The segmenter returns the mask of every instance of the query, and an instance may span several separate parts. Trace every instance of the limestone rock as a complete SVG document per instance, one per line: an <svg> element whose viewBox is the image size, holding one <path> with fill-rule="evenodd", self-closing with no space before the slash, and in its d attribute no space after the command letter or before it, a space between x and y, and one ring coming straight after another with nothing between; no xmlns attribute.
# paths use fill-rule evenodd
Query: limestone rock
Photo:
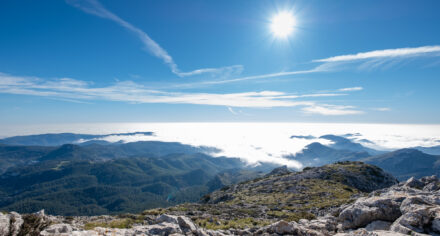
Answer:
<svg viewBox="0 0 440 236"><path fill-rule="evenodd" d="M438 223L432 222L435 220L439 221L440 217L440 207L421 206L417 209L411 210L403 215L392 224L390 228L391 231L397 232L405 234L424 233L428 233L435 232L440 233L440 232L437 226Z"/></svg>
<svg viewBox="0 0 440 236"><path fill-rule="evenodd" d="M389 230L391 225L391 223L386 221L382 221L378 220L379 221L374 221L367 225L365 228L367 231L387 230Z"/></svg>
<svg viewBox="0 0 440 236"><path fill-rule="evenodd" d="M6 214L0 213L0 235L7 235L14 236L18 235L21 227L24 221L23 220L20 214L19 214L15 212L10 212L12 213Z"/></svg>
<svg viewBox="0 0 440 236"><path fill-rule="evenodd" d="M267 231L279 234L292 234L294 231L293 225L285 221L279 221L269 226L269 230Z"/></svg>
<svg viewBox="0 0 440 236"><path fill-rule="evenodd" d="M68 224L53 224L55 225L51 225L41 232L40 235L45 236L67 236L72 234L72 227Z"/></svg>
<svg viewBox="0 0 440 236"><path fill-rule="evenodd" d="M178 221L177 216L167 215L168 214L163 214L159 216L156 220L157 223L161 223L164 222L178 224Z"/></svg>
<svg viewBox="0 0 440 236"><path fill-rule="evenodd" d="M4 214L0 212L0 235L5 235L9 234L10 219L8 214Z"/></svg>
<svg viewBox="0 0 440 236"><path fill-rule="evenodd" d="M346 208L340 213L339 218L342 224L342 229L353 229L365 226L374 221L380 220L387 221L391 222L397 219L401 215L400 208L400 203L394 199L390 198L382 197L372 197L368 198L361 198L357 200L354 204Z"/></svg>
<svg viewBox="0 0 440 236"><path fill-rule="evenodd" d="M328 216L321 217L317 219L310 220L302 219L299 222L300 225L302 225L307 228L321 232L325 234L331 234L337 230L337 227L336 227L338 223L336 218L330 215L326 215Z"/></svg>
<svg viewBox="0 0 440 236"><path fill-rule="evenodd" d="M256 233L259 234L263 234L265 233L283 235L289 235L308 236L323 236L327 235L323 233L309 228L307 228L302 225L295 222L287 222L282 220L272 224L267 227L264 228L258 232Z"/></svg>
<svg viewBox="0 0 440 236"><path fill-rule="evenodd" d="M397 233L395 232L378 230L376 231L368 231L365 229L359 229L357 230L345 233L339 233L334 235L337 236L404 236L404 234Z"/></svg>
<svg viewBox="0 0 440 236"><path fill-rule="evenodd" d="M196 232L197 230L197 228L195 224L188 218L184 216L178 216L177 218L178 224L183 231L186 232Z"/></svg>
<svg viewBox="0 0 440 236"><path fill-rule="evenodd" d="M147 226L148 231L147 231L149 235L165 235L176 234L181 234L183 233L178 224L165 222L161 222L163 223L152 225Z"/></svg>
<svg viewBox="0 0 440 236"><path fill-rule="evenodd" d="M414 188L418 189L422 189L423 188L425 184L421 181L413 177L412 177L406 181L404 185L406 187Z"/></svg>

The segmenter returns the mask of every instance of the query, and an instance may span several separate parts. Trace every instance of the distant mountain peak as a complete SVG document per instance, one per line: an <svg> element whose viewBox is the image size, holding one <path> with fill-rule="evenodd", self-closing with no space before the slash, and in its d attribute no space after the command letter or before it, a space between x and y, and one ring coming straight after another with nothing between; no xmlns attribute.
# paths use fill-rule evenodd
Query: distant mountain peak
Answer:
<svg viewBox="0 0 440 236"><path fill-rule="evenodd" d="M274 169L269 173L265 176L278 175L283 175L287 174L292 173L285 164L284 166L281 166Z"/></svg>
<svg viewBox="0 0 440 236"><path fill-rule="evenodd" d="M346 138L345 137L331 134L327 134L327 135L320 136L319 138L324 139L326 139L331 141L334 142L328 145L329 147L341 150L347 150L357 152L366 152L370 154L371 155L375 155L383 153L384 152L380 151L370 148L366 147L359 143L353 141L353 140ZM371 143L371 141L368 142Z"/></svg>
<svg viewBox="0 0 440 236"><path fill-rule="evenodd" d="M430 175L440 175L440 156L433 155L427 154L419 150L412 148L404 148L391 152L379 155L368 157L360 160L362 161L379 166L384 169L388 171L399 179L404 180L412 176L419 177Z"/></svg>
<svg viewBox="0 0 440 236"><path fill-rule="evenodd" d="M332 149L330 148L329 147L322 144L318 142L314 142L309 144L304 148L309 149L314 149L318 148L323 149Z"/></svg>
<svg viewBox="0 0 440 236"><path fill-rule="evenodd" d="M421 151L417 149L413 148L402 148L404 149L399 149L395 151L394 151L390 153L401 154L426 154Z"/></svg>

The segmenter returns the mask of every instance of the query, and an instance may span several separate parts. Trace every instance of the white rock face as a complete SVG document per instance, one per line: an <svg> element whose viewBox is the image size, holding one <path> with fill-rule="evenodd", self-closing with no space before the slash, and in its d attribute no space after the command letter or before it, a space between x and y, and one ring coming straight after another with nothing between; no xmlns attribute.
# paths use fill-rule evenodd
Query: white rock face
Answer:
<svg viewBox="0 0 440 236"><path fill-rule="evenodd" d="M163 214L164 215L159 216L156 220L157 223L165 223L163 222L174 224L180 225L179 226L183 232L187 232L187 233L191 232L195 232L197 231L197 227L196 226L188 217L184 216L175 216Z"/></svg>
<svg viewBox="0 0 440 236"><path fill-rule="evenodd" d="M0 235L9 235L14 236L18 235L18 234L23 223L23 219L22 219L21 215L15 212L9 212L11 213L7 214L0 213Z"/></svg>
<svg viewBox="0 0 440 236"><path fill-rule="evenodd" d="M9 233L9 229L10 221L9 216L8 214L4 214L0 212L0 235L7 235Z"/></svg>
<svg viewBox="0 0 440 236"><path fill-rule="evenodd" d="M195 224L188 218L184 216L179 216L177 217L178 223L180 227L183 231L188 233L191 232L196 232L197 230L197 228Z"/></svg>

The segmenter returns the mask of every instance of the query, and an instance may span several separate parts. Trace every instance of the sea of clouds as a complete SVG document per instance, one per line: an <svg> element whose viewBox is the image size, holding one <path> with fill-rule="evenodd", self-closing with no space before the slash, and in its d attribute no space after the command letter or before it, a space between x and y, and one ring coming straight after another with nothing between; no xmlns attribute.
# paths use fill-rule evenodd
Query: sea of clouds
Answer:
<svg viewBox="0 0 440 236"><path fill-rule="evenodd" d="M307 145L313 142L319 142L323 144L331 144L329 140L318 138L327 134L341 135L370 148L381 150L393 150L401 148L420 146L426 147L440 145L440 125L416 125L394 124L353 124L331 123L100 123L96 124L67 124L35 125L11 127L0 127L0 135L9 136L48 133L58 133L67 132L89 134L101 134L154 131L154 135L135 134L131 135L110 135L98 139L110 142L120 142L153 141L176 142L196 146L205 146L216 147L222 151L209 154L216 156L238 157L252 164L260 162L271 162L287 165L294 168L301 168L301 163L284 158L284 156L299 152ZM290 138L294 136L309 136L301 137ZM79 140L80 143L89 140Z"/></svg>

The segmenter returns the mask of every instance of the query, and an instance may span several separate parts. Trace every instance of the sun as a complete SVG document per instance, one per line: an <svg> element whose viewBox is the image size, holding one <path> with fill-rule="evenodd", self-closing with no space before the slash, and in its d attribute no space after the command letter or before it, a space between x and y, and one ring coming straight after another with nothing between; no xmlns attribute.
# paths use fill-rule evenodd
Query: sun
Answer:
<svg viewBox="0 0 440 236"><path fill-rule="evenodd" d="M289 12L280 12L272 18L270 28L275 37L280 38L285 38L289 36L292 32L296 24L296 21L293 15Z"/></svg>

